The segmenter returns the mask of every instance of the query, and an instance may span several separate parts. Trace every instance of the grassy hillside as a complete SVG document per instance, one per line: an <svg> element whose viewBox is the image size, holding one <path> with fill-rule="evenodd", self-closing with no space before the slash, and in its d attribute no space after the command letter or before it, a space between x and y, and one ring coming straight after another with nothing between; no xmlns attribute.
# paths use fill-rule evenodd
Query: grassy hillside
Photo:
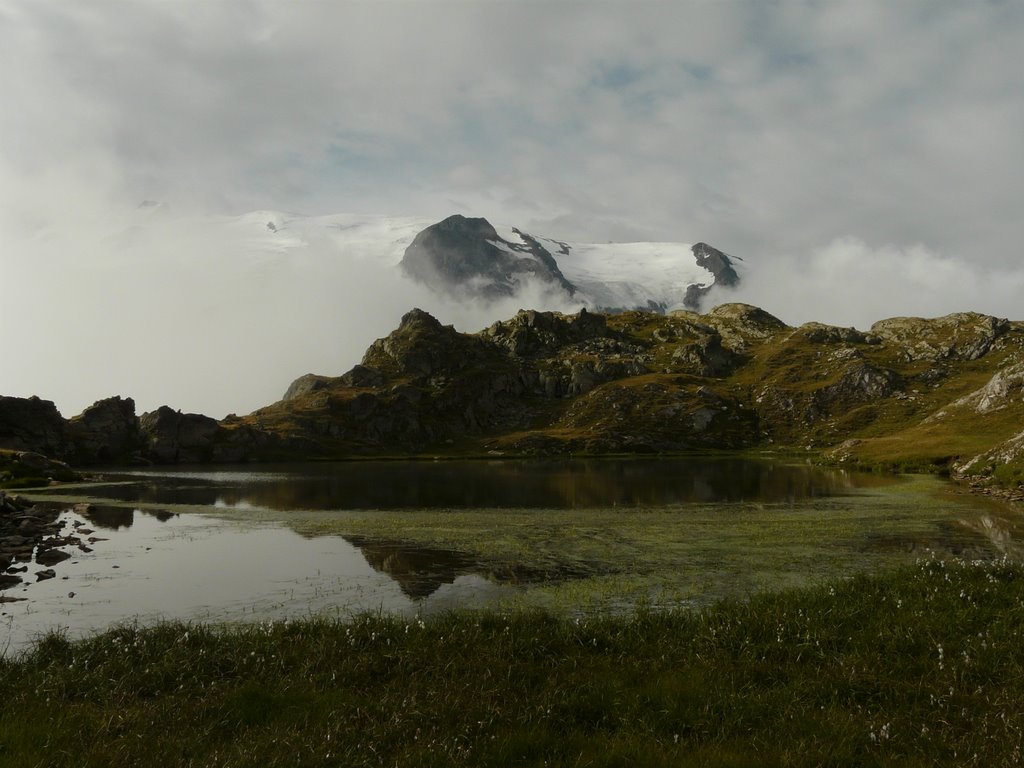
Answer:
<svg viewBox="0 0 1024 768"><path fill-rule="evenodd" d="M678 312L665 315L637 312L608 315L524 312L477 334L459 334L419 310L408 314L395 332L371 346L361 365L343 377L300 379L286 398L239 421L248 427L268 430L321 456L479 454L531 455L755 449L811 451L832 461L861 465L962 472L1014 482L1021 465L1024 419L1024 324L967 312L936 319L897 318L881 321L866 332L811 323L794 329L756 307L731 303L706 313Z"/></svg>

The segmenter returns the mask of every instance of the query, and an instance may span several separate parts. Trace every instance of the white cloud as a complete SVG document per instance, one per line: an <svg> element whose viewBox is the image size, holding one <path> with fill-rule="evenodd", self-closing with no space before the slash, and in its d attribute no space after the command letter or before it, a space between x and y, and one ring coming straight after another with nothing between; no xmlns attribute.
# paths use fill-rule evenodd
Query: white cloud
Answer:
<svg viewBox="0 0 1024 768"><path fill-rule="evenodd" d="M736 300L758 304L792 326L812 321L867 329L874 322L892 316L936 317L959 311L975 311L1020 320L1020 297L1024 288L1024 266L1012 268L988 267L934 252L921 245L904 248L892 246L872 246L857 238L840 238L806 256L750 263L741 286L735 290L716 294L718 301Z"/></svg>
<svg viewBox="0 0 1024 768"><path fill-rule="evenodd" d="M144 198L164 201L176 213L241 213L257 209L414 214L437 218L459 210L566 240L706 240L776 275L779 265L802 265L834 294L826 305L808 283L804 293L765 283L763 296L780 295L788 313L862 324L885 315L976 309L1013 315L1006 286L1018 286L1019 200L1024 199L1024 7L1017 3L881 0L614 3L0 0L0 68L7 74L0 113L0 288L18 298L0 304L4 350L47 349L64 367L32 357L38 373L0 374L0 391L50 391L49 382L81 381L80 392L101 393L91 349L121 326L108 316L112 305L150 310L149 326L164 329L162 356L148 357L153 345L107 353L131 395L135 379L168 383L162 399L183 407L204 407L197 376L187 387L168 375L173 348L217 366L229 333L175 325L172 301L161 293L147 304L145 286L164 284L187 291L190 310L222 303L234 310L218 322L238 335L263 325L269 310L309 323L308 337L324 349L336 326L358 322L325 298L294 311L265 286L233 285L185 232L131 253L104 240L122 229ZM355 304L380 290L382 299L368 302L392 327L403 294L367 271L361 287L338 289ZM290 347L266 350L265 366L250 363L249 376L285 381L301 361ZM861 265L892 266L891 252L902 254L901 271L887 282L914 292L852 289L876 280ZM947 282L931 283L908 266L917 262Z"/></svg>

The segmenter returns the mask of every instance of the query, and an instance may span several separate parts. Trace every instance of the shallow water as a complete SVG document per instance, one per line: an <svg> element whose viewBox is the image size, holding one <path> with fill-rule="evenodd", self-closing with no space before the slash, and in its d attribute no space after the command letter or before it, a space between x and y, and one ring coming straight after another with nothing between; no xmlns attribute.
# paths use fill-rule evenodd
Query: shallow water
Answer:
<svg viewBox="0 0 1024 768"><path fill-rule="evenodd" d="M30 562L23 585L0 591L0 598L21 598L0 604L0 651L19 652L42 632L56 628L77 636L129 620L259 621L316 615L344 616L369 610L427 613L459 607L541 607L569 613L597 610L628 610L639 601L661 606L685 605L821 580L933 555L1018 556L1021 521L1013 510L968 496L938 495L944 484L933 478L900 479L736 459L658 459L543 462L379 462L112 473L103 484L48 489L35 497L62 506L66 534L77 534L92 551L70 548L73 558L55 566L56 578L36 583L34 574L43 567ZM70 508L83 500L92 507Z"/></svg>
<svg viewBox="0 0 1024 768"><path fill-rule="evenodd" d="M375 551L368 560L357 547L339 536L304 537L283 526L228 521L197 514L152 513L126 508L99 508L84 516L70 510L61 514L65 535L84 530L92 534L79 534L91 552L69 549L73 557L54 567L57 577L37 582L35 574L44 567L30 562L22 585L0 592L0 596L17 601L0 603L0 651L17 652L46 631L59 628L77 636L129 620L150 623L163 620L222 622L245 620L272 620L323 615L343 616L374 610L426 614L465 605L481 605L511 590L470 572L467 561L452 560L451 553L419 554L415 568L402 570L399 552Z"/></svg>
<svg viewBox="0 0 1024 768"><path fill-rule="evenodd" d="M131 503L191 504L280 510L307 509L537 508L572 509L754 501L765 502L794 502L846 493L895 480L876 475L736 458L617 459L452 461L368 461L279 466L244 467L212 471L207 467L112 473L106 476L116 485L95 491L97 497Z"/></svg>

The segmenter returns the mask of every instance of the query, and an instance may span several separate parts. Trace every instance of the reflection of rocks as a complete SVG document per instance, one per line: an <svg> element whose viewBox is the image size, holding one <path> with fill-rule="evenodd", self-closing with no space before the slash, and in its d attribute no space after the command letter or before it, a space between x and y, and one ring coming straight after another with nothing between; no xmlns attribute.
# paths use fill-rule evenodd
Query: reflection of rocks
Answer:
<svg viewBox="0 0 1024 768"><path fill-rule="evenodd" d="M74 538L66 538L58 535L62 524L57 521L61 510L58 505L30 504L0 491L0 589L8 588L22 582L23 577L18 575L27 571L26 563L31 562L34 554L37 563L44 566L54 565L71 557L59 548L79 542Z"/></svg>
<svg viewBox="0 0 1024 768"><path fill-rule="evenodd" d="M451 584L460 576L473 574L496 583L517 584L555 582L588 577L607 570L605 566L590 562L552 562L545 567L527 566L517 563L499 563L483 564L467 554L455 551L400 543L375 541L363 536L345 536L344 539L358 548L371 567L395 580L404 594L414 600L423 600L435 592L444 584Z"/></svg>
<svg viewBox="0 0 1024 768"><path fill-rule="evenodd" d="M75 511L99 527L114 530L122 528L129 528L133 525L135 512L139 512L155 518L161 522L165 522L178 515L176 513L162 509L136 509L129 507L107 506L99 506L86 503L76 505ZM92 533L87 529L81 529L79 533Z"/></svg>
<svg viewBox="0 0 1024 768"><path fill-rule="evenodd" d="M36 559L37 564L48 566L55 565L72 557L69 553L59 549L53 548L38 552Z"/></svg>
<svg viewBox="0 0 1024 768"><path fill-rule="evenodd" d="M994 554L990 541L1000 553L1004 552L996 541L984 529L984 522L940 522L937 532L915 535L871 532L866 534L860 548L866 552L901 552L931 557L937 555L947 555L970 560L990 560Z"/></svg>
<svg viewBox="0 0 1024 768"><path fill-rule="evenodd" d="M467 555L453 551L392 543L372 541L361 536L346 536L346 540L358 548L371 567L395 580L404 594L416 601L428 597L443 585L453 583L458 576L472 573L477 562Z"/></svg>
<svg viewBox="0 0 1024 768"><path fill-rule="evenodd" d="M89 504L80 504L75 507L75 511L99 527L113 530L117 530L123 527L127 528L132 526L134 517L134 509L109 506L100 506Z"/></svg>
<svg viewBox="0 0 1024 768"><path fill-rule="evenodd" d="M995 549L1002 554L1017 559L1024 557L1024 545L1014 540L1012 523L1005 519L985 515L977 519L962 521L963 525L983 536L990 541Z"/></svg>

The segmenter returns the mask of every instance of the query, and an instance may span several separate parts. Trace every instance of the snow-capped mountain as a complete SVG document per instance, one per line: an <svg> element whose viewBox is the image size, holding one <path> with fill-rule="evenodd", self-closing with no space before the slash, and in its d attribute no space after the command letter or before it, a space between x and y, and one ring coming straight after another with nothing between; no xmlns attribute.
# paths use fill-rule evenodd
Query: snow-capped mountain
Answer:
<svg viewBox="0 0 1024 768"><path fill-rule="evenodd" d="M244 254L249 266L311 266L336 254L350 263L368 263L391 269L449 298L487 300L529 295L531 301L549 301L552 305L530 307L544 309L571 305L610 311L638 308L659 311L700 308L702 297L713 288L736 285L741 278L742 261L705 244L653 242L615 243L575 243L527 233L517 227L454 214L439 223L423 217L394 217L351 214L304 216L262 209L236 217L207 217L174 221L175 230L189 229L210 248L223 244L225 252Z"/></svg>
<svg viewBox="0 0 1024 768"><path fill-rule="evenodd" d="M599 310L650 309L661 311L685 308L698 309L704 294L715 284L731 286L739 282L735 259L701 242L694 246L677 243L578 244L532 235L513 227L494 227L486 219L454 215L419 232L406 250L400 265L408 275L440 291L490 298L514 295L526 283L539 282L590 308Z"/></svg>

